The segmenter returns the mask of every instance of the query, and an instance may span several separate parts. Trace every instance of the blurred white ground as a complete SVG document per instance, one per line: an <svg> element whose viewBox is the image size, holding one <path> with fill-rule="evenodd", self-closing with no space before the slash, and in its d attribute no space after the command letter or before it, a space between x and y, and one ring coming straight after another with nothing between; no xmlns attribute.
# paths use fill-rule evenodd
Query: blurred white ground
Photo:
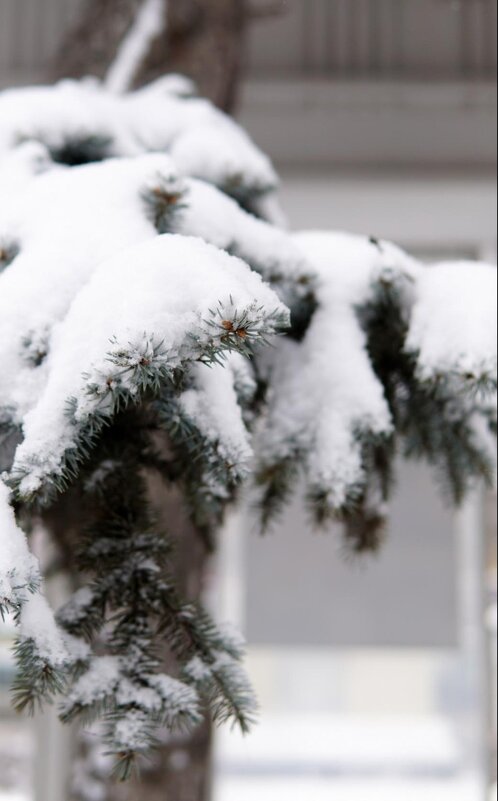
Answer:
<svg viewBox="0 0 498 801"><path fill-rule="evenodd" d="M30 801L29 792L32 781L31 758L33 744L29 727L23 720L10 717L2 719L0 714L0 801ZM0 703L0 713L2 708Z"/></svg>
<svg viewBox="0 0 498 801"><path fill-rule="evenodd" d="M0 793L0 801L30 801L28 797L29 796L16 794L7 793Z"/></svg>
<svg viewBox="0 0 498 801"><path fill-rule="evenodd" d="M382 718L301 715L289 716L265 715L252 735L245 739L226 729L221 732L218 744L218 778L213 801L274 801L278 799L298 801L308 797L312 801L425 801L482 801L483 795L478 779L464 772L461 756L462 743L444 719L433 718L393 717ZM29 791L29 757L31 742L26 729L18 723L0 724L0 801L33 801ZM496 790L489 801L497 801Z"/></svg>
<svg viewBox="0 0 498 801"><path fill-rule="evenodd" d="M267 714L262 718L249 736L245 737L227 727L220 731L218 747L220 769L232 776L241 771L245 775L292 775L298 777L300 773L335 776L364 774L436 776L451 776L461 769L461 745L453 729L443 717L395 717L373 718L364 716L318 715L297 714L292 716Z"/></svg>
<svg viewBox="0 0 498 801"><path fill-rule="evenodd" d="M221 782L214 801L274 801L279 798L288 801L302 801L303 797L315 801L397 801L461 801L467 801L474 798L475 785L464 780L452 782L442 781L408 781L336 780L305 779L301 780L291 779L228 779Z"/></svg>
<svg viewBox="0 0 498 801"><path fill-rule="evenodd" d="M284 798L288 801L301 801L306 796L314 801L353 801L362 801L367 798L372 801L418 801L422 798L426 801L468 801L470 785L460 782L451 784L434 782L419 782L414 786L406 783L387 782L377 783L368 781L333 781L307 780L303 781L258 779L252 780L227 779L220 784L214 801L265 801L273 801L277 798ZM8 793L0 795L0 801L29 801L28 796ZM491 797L491 801L496 801L496 790Z"/></svg>
<svg viewBox="0 0 498 801"><path fill-rule="evenodd" d="M482 801L483 791L478 777L465 772L462 762L462 743L445 720L436 718L388 718L374 720L362 717L303 716L292 717L266 716L250 737L245 739L227 731L221 733L218 745L218 782L213 801L274 801L278 799L297 801L307 798L318 801L417 801Z"/></svg>

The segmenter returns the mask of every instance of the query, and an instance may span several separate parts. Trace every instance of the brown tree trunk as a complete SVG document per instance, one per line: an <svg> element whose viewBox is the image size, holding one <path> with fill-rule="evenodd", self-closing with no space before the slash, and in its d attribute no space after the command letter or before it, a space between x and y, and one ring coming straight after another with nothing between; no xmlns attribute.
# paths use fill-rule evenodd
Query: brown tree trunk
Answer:
<svg viewBox="0 0 498 801"><path fill-rule="evenodd" d="M168 72L185 74L196 82L202 95L208 97L227 112L234 108L243 64L244 38L246 23L246 0L163 0L168 13L164 30L152 41L148 52L133 78L133 87L138 87ZM212 729L207 725L191 737L167 743L139 778L125 785L109 785L105 801L211 801L211 779ZM120 46L133 25L144 0L86 0L79 22L66 38L54 63L52 78L94 76L104 79L119 52ZM188 521L178 495L157 484L153 489L157 507L168 531L176 534L178 542L176 570L179 587L188 598L197 599L202 596L208 555L201 539ZM69 507L66 514L61 509L49 525L60 544L70 547L71 533L65 524L68 520L74 520L74 508ZM73 531L72 536L77 537L79 532Z"/></svg>
<svg viewBox="0 0 498 801"><path fill-rule="evenodd" d="M220 107L228 111L234 108L243 61L246 20L246 0L164 0L167 21L164 30L152 41L148 52L133 79L133 86L140 86L168 72L180 73L192 78L197 84L202 95L210 98ZM54 77L79 77L90 74L104 79L117 54L122 41L133 25L143 0L86 0L80 20L67 37L54 64Z"/></svg>
<svg viewBox="0 0 498 801"><path fill-rule="evenodd" d="M139 775L128 782L122 784L109 780L106 791L106 801L211 801L212 761L212 725L207 723L190 735L171 736L168 732L164 732L164 745L145 763ZM209 551L203 539L190 522L178 490L166 486L162 480L155 475L150 475L149 486L155 513L162 528L167 531L175 541L175 554L174 573L178 588L184 598L191 601L199 600L204 595L209 555ZM80 503L79 498L68 492L53 510L45 515L44 523L58 549L60 556L60 569L69 574L78 542L81 541L79 522L86 515L77 513ZM73 801L81 801L80 796ZM167 661L164 669L168 671Z"/></svg>
<svg viewBox="0 0 498 801"><path fill-rule="evenodd" d="M211 784L212 726L207 724L190 736L169 739L164 747L138 777L127 784L118 785L113 784L109 787L106 801L211 801ZM179 590L187 600L198 600L204 593L207 567L209 556L204 542L190 522L185 512L179 492L173 488L168 489L158 477L150 477L150 487L155 509L162 527L174 536L176 549L175 576Z"/></svg>

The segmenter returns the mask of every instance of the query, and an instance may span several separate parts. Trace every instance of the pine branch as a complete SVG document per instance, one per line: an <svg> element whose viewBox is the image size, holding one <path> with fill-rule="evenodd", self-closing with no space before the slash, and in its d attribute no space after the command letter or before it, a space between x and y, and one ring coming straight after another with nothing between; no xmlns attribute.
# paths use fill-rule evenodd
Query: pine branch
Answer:
<svg viewBox="0 0 498 801"><path fill-rule="evenodd" d="M67 686L67 679L66 670L58 665L54 665L50 660L40 655L37 645L31 638L27 639L20 637L16 642L14 653L17 666L17 673L12 688L12 697L14 707L18 713L28 712L32 716L46 704L52 703L54 699L64 693Z"/></svg>
<svg viewBox="0 0 498 801"><path fill-rule="evenodd" d="M284 511L302 472L302 454L296 452L293 456L275 464L263 465L258 472L256 479L256 484L261 494L258 503L261 516L261 523L263 532L267 532Z"/></svg>
<svg viewBox="0 0 498 801"><path fill-rule="evenodd" d="M113 141L111 137L106 134L88 134L82 133L78 135L73 134L65 137L60 143L54 144L47 143L51 159L56 163L71 167L75 167L91 163L100 162L113 156Z"/></svg>
<svg viewBox="0 0 498 801"><path fill-rule="evenodd" d="M403 285L389 281L379 282L375 296L371 303L358 311L368 334L370 356L375 369L384 386L397 431L403 442L403 452L408 458L425 459L434 466L444 486L448 487L454 502L460 505L475 480L482 479L491 486L494 481L494 460L477 440L473 419L481 413L475 397L485 389L492 389L494 382L490 376L466 376L456 381L454 372L437 376L435 380L419 380L417 355L405 350L409 321L405 304Z"/></svg>
<svg viewBox="0 0 498 801"><path fill-rule="evenodd" d="M13 262L19 253L20 249L18 243L14 240L0 238L0 276Z"/></svg>
<svg viewBox="0 0 498 801"><path fill-rule="evenodd" d="M190 364L198 362L208 366L214 364L223 365L227 354L238 353L247 357L252 356L256 345L265 345L288 321L287 314L278 309L269 313L256 303L238 311L231 299L228 304L220 303L200 325L199 331L191 332L182 352L173 355L153 336L144 335L141 341L123 346L116 341L104 362L105 367L86 375L86 412L82 420L78 401L74 398L67 401L67 417L74 430L74 443L63 452L59 469L43 474L45 455L35 456L32 461L16 464L9 477L9 485L23 502L50 505L58 495L64 493L78 478L83 463L87 462L104 430L111 425L117 416L131 407L135 408L159 396L163 388L174 388L178 381L178 377ZM43 477L32 484L30 476L41 472Z"/></svg>
<svg viewBox="0 0 498 801"><path fill-rule="evenodd" d="M71 636L85 637L99 655L91 657L74 678L66 695L62 715L64 722L79 720L87 725L101 719L105 725L107 749L116 756L116 772L120 779L128 778L142 756L155 746L158 729L165 726L172 730L193 728L202 720L200 700L216 720L236 720L245 731L251 723L252 696L247 681L240 672L241 647L218 629L202 608L183 602L177 592L171 570L172 547L169 539L156 528L152 518L144 479L140 472L138 454L130 455L127 462L105 459L105 467L90 484L93 501L88 498L88 507L93 509L93 521L81 546L78 569L92 579L86 587L79 591L58 616L59 623ZM196 684L183 669L194 658L202 659L211 669L210 686ZM175 655L183 681L161 674L165 648Z"/></svg>
<svg viewBox="0 0 498 801"><path fill-rule="evenodd" d="M164 234L170 232L174 229L175 222L187 205L188 199L188 191L184 182L175 175L169 176L158 175L156 180L148 186L142 195L148 219L152 222L159 234Z"/></svg>

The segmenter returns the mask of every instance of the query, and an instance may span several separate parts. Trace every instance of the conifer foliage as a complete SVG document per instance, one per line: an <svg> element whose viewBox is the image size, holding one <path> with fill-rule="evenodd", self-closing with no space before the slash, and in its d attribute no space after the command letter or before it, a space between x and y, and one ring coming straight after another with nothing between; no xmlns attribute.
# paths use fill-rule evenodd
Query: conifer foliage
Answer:
<svg viewBox="0 0 498 801"><path fill-rule="evenodd" d="M207 715L249 729L254 715L253 693L241 666L244 648L234 635L216 624L202 607L180 597L174 576L171 534L159 525L149 487L152 474L179 490L198 535L213 547L226 508L243 482L254 481L264 528L271 524L300 480L305 482L312 516L320 524L344 520L347 542L357 553L379 546L397 453L428 460L457 503L481 477L491 482L495 473L496 396L496 268L478 263L423 265L389 243L334 233L290 234L275 226L277 177L269 161L234 123L193 94L191 84L168 77L138 92L118 98L91 81L0 94L0 365L0 615L13 614L19 628L14 702L20 711L56 700L63 721L103 722L107 750L115 756L118 777L127 779L137 758L153 747L161 728L193 728ZM73 594L61 609L51 610L43 593L43 577L27 542L34 521L61 502L68 498L78 536L67 541Z"/></svg>

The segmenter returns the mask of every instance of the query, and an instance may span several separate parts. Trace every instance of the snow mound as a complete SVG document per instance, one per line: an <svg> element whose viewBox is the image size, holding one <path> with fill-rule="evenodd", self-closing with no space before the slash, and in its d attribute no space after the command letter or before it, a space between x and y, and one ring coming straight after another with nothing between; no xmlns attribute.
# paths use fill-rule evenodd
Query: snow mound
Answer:
<svg viewBox="0 0 498 801"><path fill-rule="evenodd" d="M279 183L272 165L239 126L207 101L194 97L179 96L174 90L176 85L169 76L137 92L124 95L113 94L95 80L64 81L53 87L38 87L5 91L0 94L0 154L26 141L33 140L43 143L56 160L74 164L81 158L96 160L114 156L135 156L148 151L169 153L184 173L211 182L236 197L250 198L273 192Z"/></svg>

